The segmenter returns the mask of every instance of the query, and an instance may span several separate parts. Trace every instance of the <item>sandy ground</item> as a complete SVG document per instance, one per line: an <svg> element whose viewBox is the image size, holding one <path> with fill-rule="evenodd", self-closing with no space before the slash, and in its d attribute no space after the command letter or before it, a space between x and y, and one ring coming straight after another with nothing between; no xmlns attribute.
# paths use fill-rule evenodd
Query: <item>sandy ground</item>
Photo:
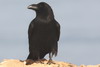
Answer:
<svg viewBox="0 0 100 67"><path fill-rule="evenodd" d="M4 60L4 61L0 63L0 67L100 67L100 65L83 65L77 66L77 65L65 62L53 61L55 63L51 64L47 64L48 62L48 60L42 60L34 62L35 61L29 60L23 61L12 59L8 59ZM25 64L28 63L28 65Z"/></svg>

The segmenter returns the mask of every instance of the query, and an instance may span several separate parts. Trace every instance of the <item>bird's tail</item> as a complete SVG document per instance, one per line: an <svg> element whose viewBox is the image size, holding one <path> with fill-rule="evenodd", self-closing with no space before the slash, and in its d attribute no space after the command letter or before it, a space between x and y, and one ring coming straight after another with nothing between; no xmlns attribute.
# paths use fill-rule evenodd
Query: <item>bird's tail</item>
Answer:
<svg viewBox="0 0 100 67"><path fill-rule="evenodd" d="M56 56L57 56L58 50L58 44L56 44L53 48L51 53L52 55L53 57L53 55Z"/></svg>

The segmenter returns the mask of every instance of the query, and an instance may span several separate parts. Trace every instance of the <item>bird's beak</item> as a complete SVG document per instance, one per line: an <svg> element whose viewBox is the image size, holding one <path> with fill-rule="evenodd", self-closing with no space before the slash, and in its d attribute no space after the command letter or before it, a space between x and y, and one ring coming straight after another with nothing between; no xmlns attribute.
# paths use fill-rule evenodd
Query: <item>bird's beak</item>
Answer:
<svg viewBox="0 0 100 67"><path fill-rule="evenodd" d="M30 5L26 8L30 9L37 10L38 8L36 4L32 5Z"/></svg>

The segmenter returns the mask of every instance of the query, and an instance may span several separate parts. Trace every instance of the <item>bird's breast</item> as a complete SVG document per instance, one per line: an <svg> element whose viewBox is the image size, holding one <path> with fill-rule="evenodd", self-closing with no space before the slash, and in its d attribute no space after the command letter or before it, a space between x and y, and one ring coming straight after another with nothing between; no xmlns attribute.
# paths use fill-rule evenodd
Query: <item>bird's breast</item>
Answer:
<svg viewBox="0 0 100 67"><path fill-rule="evenodd" d="M52 39L56 37L56 31L55 26L51 23L37 23L36 25L35 23L34 30L34 36L36 37L37 36L39 38L43 38L47 39L49 39L47 38Z"/></svg>

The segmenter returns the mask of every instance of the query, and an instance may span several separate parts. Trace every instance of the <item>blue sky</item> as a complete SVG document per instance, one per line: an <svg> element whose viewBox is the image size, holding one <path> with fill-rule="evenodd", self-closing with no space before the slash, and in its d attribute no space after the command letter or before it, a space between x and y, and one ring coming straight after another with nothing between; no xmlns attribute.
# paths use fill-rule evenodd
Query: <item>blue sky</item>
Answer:
<svg viewBox="0 0 100 67"><path fill-rule="evenodd" d="M43 1L46 2L51 5L55 15L55 19L60 23L61 27L61 35L59 43L59 49L58 56L52 59L54 59L55 60L68 62L79 65L82 64L86 64L84 65L91 64L100 64L100 43L100 1L98 0L58 0L36 0L1 0L0 3L0 41L0 60L5 59L19 59L24 60L27 58L28 54L28 41L27 34L28 26L31 21L36 15L34 11L30 10L27 9L27 6L34 3L38 3ZM48 56L45 57L48 58Z"/></svg>

